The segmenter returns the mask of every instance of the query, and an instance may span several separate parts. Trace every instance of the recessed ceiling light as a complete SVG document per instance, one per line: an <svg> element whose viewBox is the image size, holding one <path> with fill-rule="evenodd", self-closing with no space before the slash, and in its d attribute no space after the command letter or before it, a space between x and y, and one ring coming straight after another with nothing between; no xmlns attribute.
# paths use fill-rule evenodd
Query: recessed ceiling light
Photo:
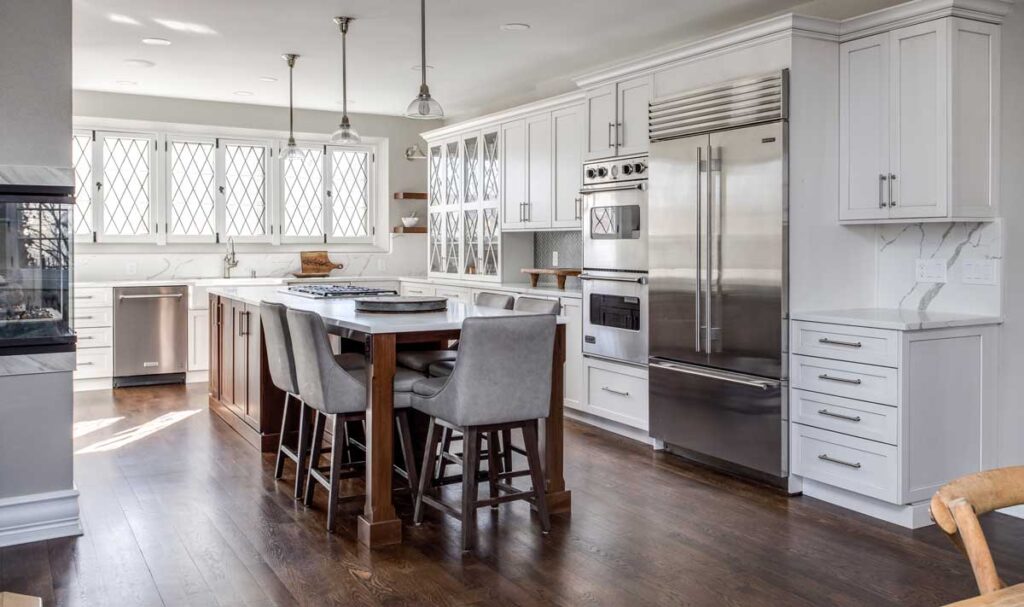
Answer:
<svg viewBox="0 0 1024 607"><path fill-rule="evenodd" d="M116 81L117 84L123 86L135 86L139 83L138 82L129 80L120 80Z"/></svg>
<svg viewBox="0 0 1024 607"><path fill-rule="evenodd" d="M155 18L153 21L165 27L174 31L208 35L216 35L217 32L208 26L202 24L185 22L167 19Z"/></svg>
<svg viewBox="0 0 1024 607"><path fill-rule="evenodd" d="M237 96L245 97L249 97L254 95L254 93L250 91L240 90L239 91L235 91L233 94Z"/></svg>
<svg viewBox="0 0 1024 607"><path fill-rule="evenodd" d="M500 26L500 29L506 31L525 31L530 29L532 27L528 24L524 23L507 23Z"/></svg>
<svg viewBox="0 0 1024 607"><path fill-rule="evenodd" d="M134 67L145 68L150 68L156 65L154 62L148 60L140 59L127 59L123 61L126 64Z"/></svg>
<svg viewBox="0 0 1024 607"><path fill-rule="evenodd" d="M154 46L167 46L171 45L171 41L163 38L144 38L141 40L143 44Z"/></svg>
<svg viewBox="0 0 1024 607"><path fill-rule="evenodd" d="M279 81L278 80L278 79L274 77L268 76L263 76L258 79L261 81L270 83Z"/></svg>
<svg viewBox="0 0 1024 607"><path fill-rule="evenodd" d="M420 65L415 65L410 68L410 69L414 71L418 71L422 70ZM434 66L428 64L426 67L427 70L431 70L434 69Z"/></svg>
<svg viewBox="0 0 1024 607"><path fill-rule="evenodd" d="M122 24L133 25L142 25L139 21L129 16L120 14L109 14L108 19L113 22Z"/></svg>

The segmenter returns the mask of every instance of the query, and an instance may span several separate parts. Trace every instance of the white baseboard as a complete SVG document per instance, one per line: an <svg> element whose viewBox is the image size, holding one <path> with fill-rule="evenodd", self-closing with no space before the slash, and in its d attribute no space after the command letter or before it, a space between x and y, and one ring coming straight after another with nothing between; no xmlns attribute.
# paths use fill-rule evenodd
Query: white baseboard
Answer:
<svg viewBox="0 0 1024 607"><path fill-rule="evenodd" d="M567 407L563 409L565 417L629 438L648 445L654 445L655 440L645 431L613 421L602 418L579 410Z"/></svg>
<svg viewBox="0 0 1024 607"><path fill-rule="evenodd" d="M16 545L63 537L82 535L83 531L79 517L78 490L66 490L0 499L0 547Z"/></svg>
<svg viewBox="0 0 1024 607"><path fill-rule="evenodd" d="M105 377L103 378L77 379L73 380L73 391L77 392L95 390L108 390L112 389L112 377Z"/></svg>
<svg viewBox="0 0 1024 607"><path fill-rule="evenodd" d="M917 529L934 524L930 517L928 501L907 505L897 505L882 501L808 479L802 478L803 495L818 499L875 518L910 529Z"/></svg>
<svg viewBox="0 0 1024 607"><path fill-rule="evenodd" d="M209 381L209 370L197 370L195 371L188 371L186 374L186 383L205 383Z"/></svg>

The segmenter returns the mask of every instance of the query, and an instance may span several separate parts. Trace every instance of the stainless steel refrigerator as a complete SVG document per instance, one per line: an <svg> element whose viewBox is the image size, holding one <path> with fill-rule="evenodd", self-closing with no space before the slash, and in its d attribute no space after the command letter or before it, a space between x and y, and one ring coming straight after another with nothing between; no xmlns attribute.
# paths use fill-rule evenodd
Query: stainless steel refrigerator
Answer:
<svg viewBox="0 0 1024 607"><path fill-rule="evenodd" d="M788 326L787 285L787 165L786 76L785 72L698 91L651 104L649 228L649 325L650 435L665 442L668 449L706 464L782 486L787 486L788 454L786 346Z"/></svg>

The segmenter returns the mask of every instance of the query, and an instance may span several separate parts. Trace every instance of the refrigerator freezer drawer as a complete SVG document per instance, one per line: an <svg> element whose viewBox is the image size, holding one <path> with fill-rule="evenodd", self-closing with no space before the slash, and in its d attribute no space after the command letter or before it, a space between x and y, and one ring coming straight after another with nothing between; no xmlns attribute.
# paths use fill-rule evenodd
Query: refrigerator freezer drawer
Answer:
<svg viewBox="0 0 1024 607"><path fill-rule="evenodd" d="M785 475L787 453L785 435L784 408L787 386L782 382L675 363L656 363L653 359L649 367L650 384L650 435L672 445L771 476L780 477Z"/></svg>

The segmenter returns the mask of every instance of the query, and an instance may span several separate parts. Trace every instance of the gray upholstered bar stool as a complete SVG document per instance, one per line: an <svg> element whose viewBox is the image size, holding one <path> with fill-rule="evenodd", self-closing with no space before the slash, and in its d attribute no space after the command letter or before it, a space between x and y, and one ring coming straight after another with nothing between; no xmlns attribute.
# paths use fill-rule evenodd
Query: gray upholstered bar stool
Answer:
<svg viewBox="0 0 1024 607"><path fill-rule="evenodd" d="M427 373L428 368L434 363L445 361L454 361L457 355L457 350L453 348L445 350L413 350L398 352L396 359L398 365L423 373ZM481 292L476 295L475 305L505 309L512 309L514 300L512 295L487 292Z"/></svg>
<svg viewBox="0 0 1024 607"><path fill-rule="evenodd" d="M316 410L316 416L304 502L308 507L311 503L317 483L328 490L327 527L330 532L334 529L340 498L340 480L362 476L365 462L345 461L348 422L364 421L366 417L365 373L357 371L354 375L338 363L331 351L322 317L313 312L288 309L287 319L293 347L297 384L306 405ZM425 376L410 370L397 370L395 380L395 410L397 438L402 452L404 467L400 472L408 481L409 490L415 495L418 483L407 413L411 398L411 386ZM329 467L325 470L319 467L324 432L328 415L334 419ZM350 499L363 496L346 496Z"/></svg>
<svg viewBox="0 0 1024 607"><path fill-rule="evenodd" d="M462 548L467 551L472 544L476 525L476 508L517 500L528 500L536 506L544 533L550 530L550 524L538 440L538 421L550 414L551 378L556 321L553 315L465 319L461 335L459 363L450 377L428 379L415 383L412 407L430 416L425 452L416 499L414 520L418 525L422 520L424 503L462 519ZM527 491L516 489L509 481L516 473L500 470L495 458L488 463L489 499L478 500L478 479L482 436L487 435L489 444L495 445L498 432L515 428L522 429L533 489ZM464 461L462 477L462 508L456 508L443 502L439 493L435 494L434 469L442 426L461 431L464 437ZM493 347L495 343L505 344L500 348Z"/></svg>
<svg viewBox="0 0 1024 607"><path fill-rule="evenodd" d="M268 364L272 382L285 393L282 421L275 464L275 479L282 478L286 458L296 463L294 491L295 500L301 498L306 472L306 463L310 448L311 412L304 404L300 395L296 378L295 363L286 315L287 307L282 304L263 301L260 305L261 323L268 356ZM346 369L353 370L365 368L365 358L357 354L342 354L335 357L336 361ZM287 441L291 433L297 430L297 441L290 446ZM297 418L298 429L289 428L291 418ZM298 406L298 414L290 417L289 408Z"/></svg>

